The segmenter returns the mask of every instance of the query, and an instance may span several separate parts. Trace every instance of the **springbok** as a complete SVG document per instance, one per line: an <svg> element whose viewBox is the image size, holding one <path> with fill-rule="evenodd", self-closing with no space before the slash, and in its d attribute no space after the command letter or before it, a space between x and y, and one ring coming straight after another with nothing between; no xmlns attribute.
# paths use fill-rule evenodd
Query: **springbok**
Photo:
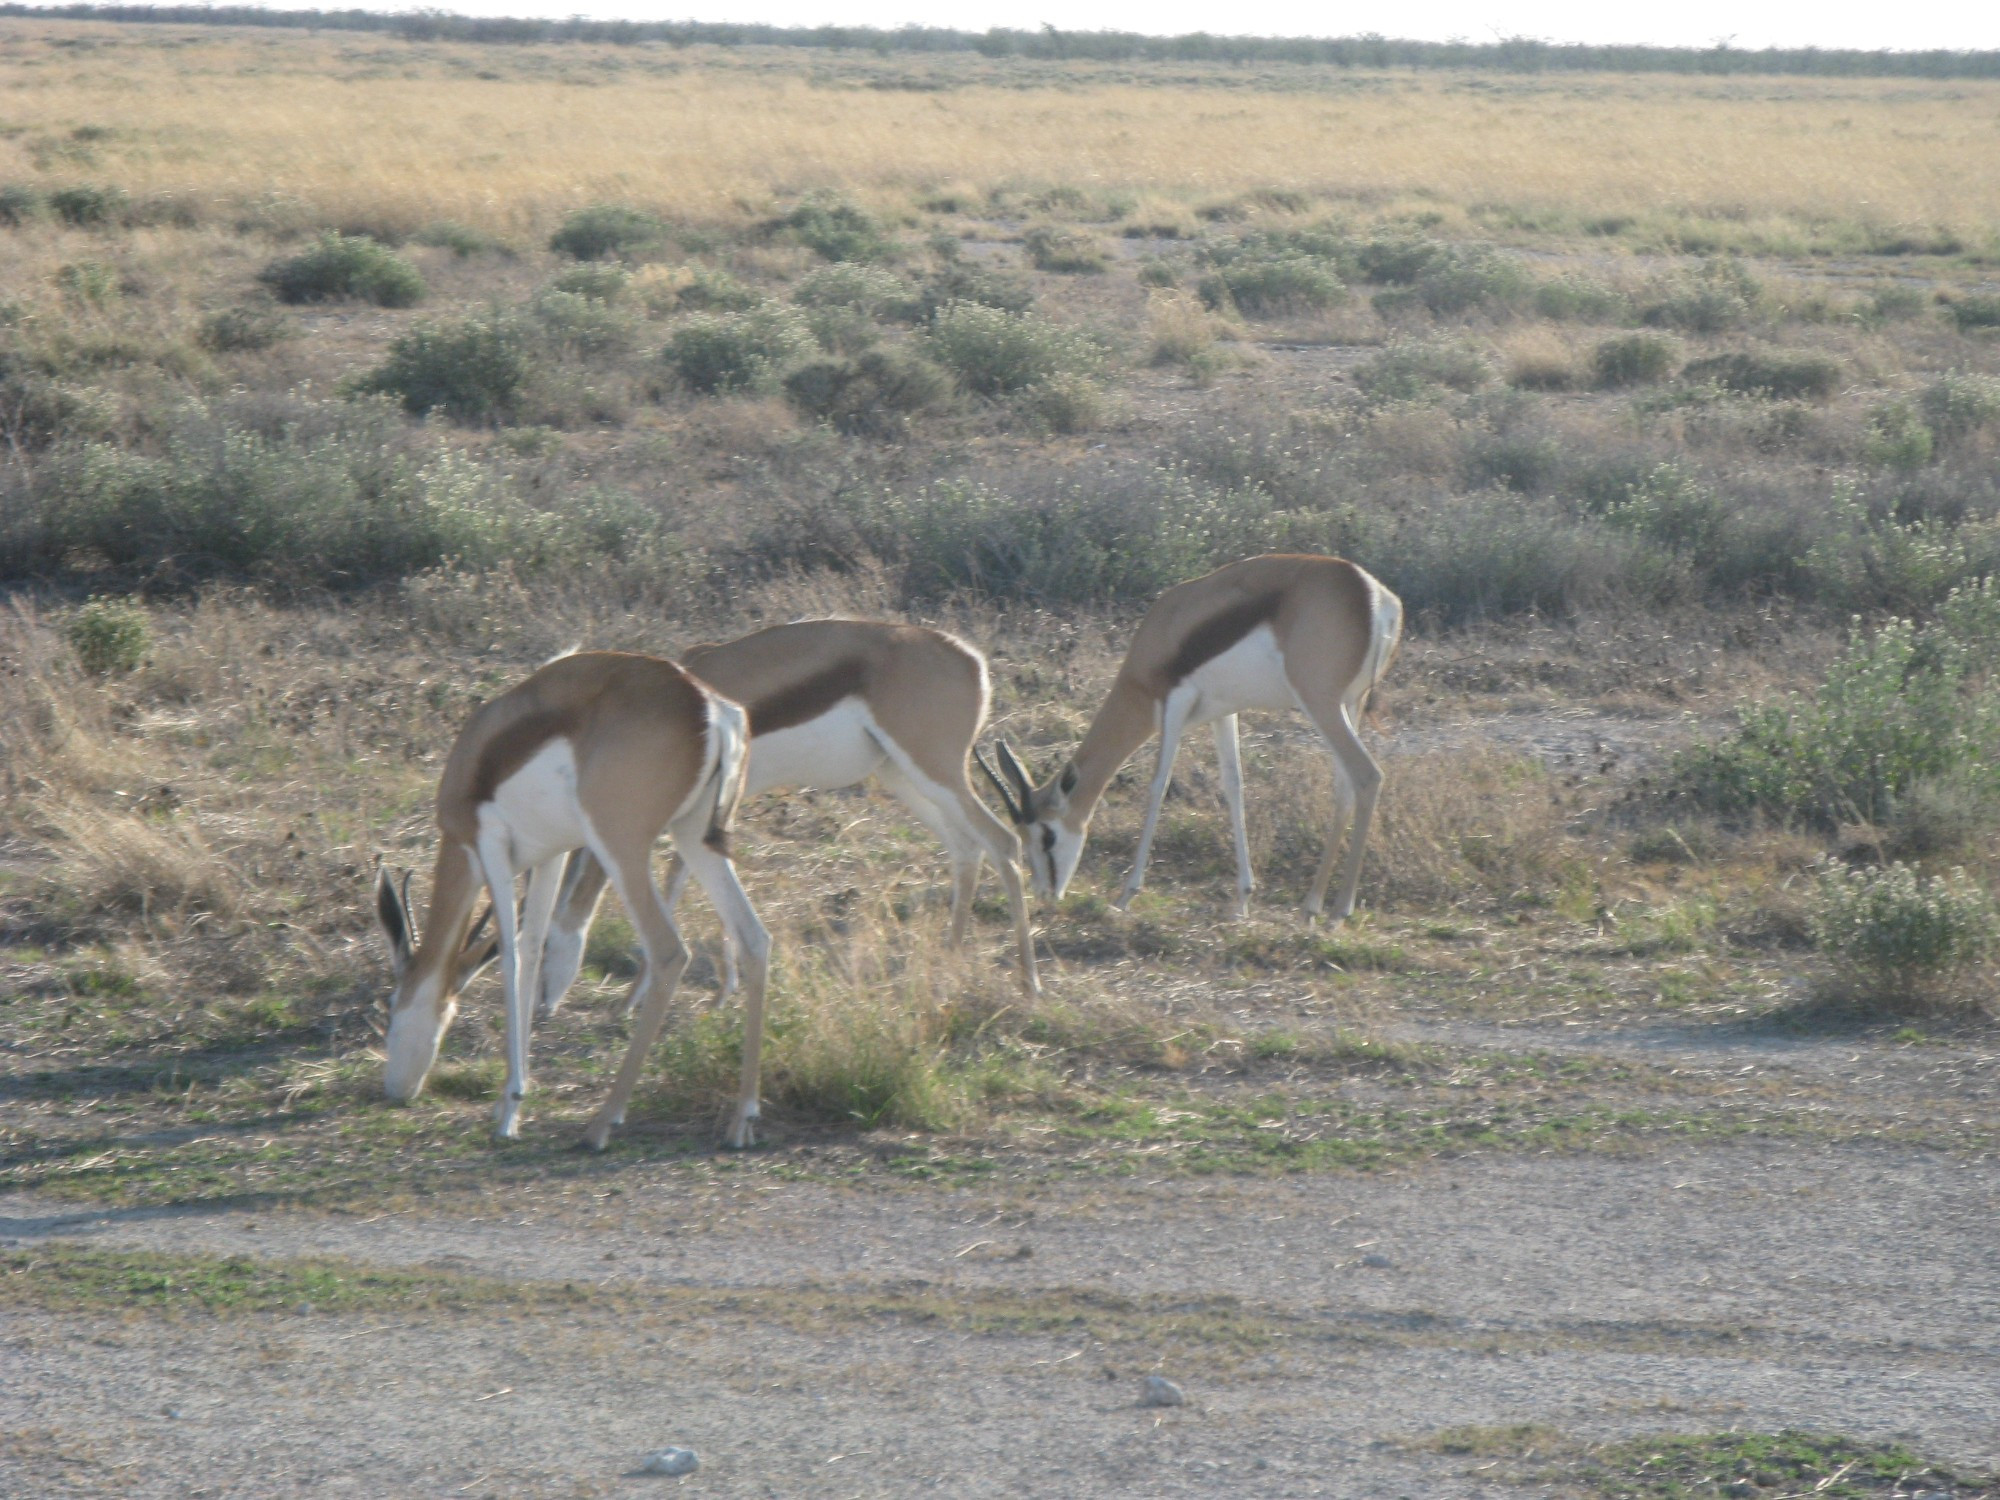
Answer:
<svg viewBox="0 0 2000 1500"><path fill-rule="evenodd" d="M1336 816L1304 911L1309 918L1320 913L1343 832L1353 823L1333 919L1340 922L1353 911L1366 842L1382 776L1355 730L1369 693L1384 675L1400 639L1403 610L1398 597L1352 561L1325 556L1267 555L1239 561L1165 591L1142 621L1112 687L1074 756L1045 784L1036 788L1004 741L997 750L1011 787L980 759L1022 833L1036 892L1059 899L1077 867L1092 815L1109 781L1128 758L1157 731L1161 746L1135 860L1116 905L1123 910L1141 889L1158 819L1184 732L1211 722L1238 865L1236 916L1245 917L1254 885L1246 831L1237 726L1239 711L1297 708L1320 730L1333 754Z"/></svg>
<svg viewBox="0 0 2000 1500"><path fill-rule="evenodd" d="M706 683L747 707L751 737L745 794L780 788L838 789L875 777L941 840L950 858L953 879L951 943L962 945L982 859L991 859L1006 889L1014 921L1020 983L1032 995L1040 992L1015 833L972 792L968 760L987 713L989 689L985 659L974 647L939 630L897 623L827 619L772 626L729 642L691 647L680 660ZM536 1015L553 1015L580 969L587 935L605 885L604 869L587 849L572 856L548 938ZM666 901L671 911L685 883L687 869L677 864L669 875ZM725 990L734 989L733 950L724 934L730 970Z"/></svg>
<svg viewBox="0 0 2000 1500"><path fill-rule="evenodd" d="M753 1144L770 939L739 884L726 847L729 825L741 793L749 739L745 711L667 660L625 653L591 652L559 657L474 713L461 731L445 764L435 804L440 838L428 914L416 947L406 898L384 868L377 879L377 915L391 946L395 975L386 1040L385 1091L405 1103L419 1094L457 1009L457 990L482 961L466 943L474 905L483 884L495 916L506 1003L507 1080L496 1110L497 1135L514 1138L528 1081L529 1012L565 855L586 848L610 875L638 931L646 962L632 995L641 1008L620 1071L583 1139L602 1150L625 1108L689 956L650 870L651 849L663 829L709 895L743 958L747 997L740 1091L727 1143L738 1148ZM516 920L515 876L530 872L521 916Z"/></svg>

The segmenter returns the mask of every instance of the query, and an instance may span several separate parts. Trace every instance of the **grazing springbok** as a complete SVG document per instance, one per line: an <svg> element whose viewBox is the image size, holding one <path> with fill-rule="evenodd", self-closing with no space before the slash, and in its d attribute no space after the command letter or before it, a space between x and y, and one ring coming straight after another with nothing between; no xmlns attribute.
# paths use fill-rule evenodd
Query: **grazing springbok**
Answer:
<svg viewBox="0 0 2000 1500"><path fill-rule="evenodd" d="M481 886L491 899L506 999L507 1079L495 1112L498 1136L514 1138L528 1081L529 998L537 992L544 942L567 854L587 848L615 884L639 935L646 963L632 995L641 1012L609 1095L586 1129L585 1143L600 1150L619 1123L689 956L649 868L653 845L663 830L709 895L743 960L747 998L739 1100L726 1141L739 1149L754 1142L769 939L738 881L727 851L727 831L741 792L749 738L745 712L668 660L625 653L591 652L559 657L471 715L450 752L437 793L438 854L422 941L414 945L408 902L384 868L377 878L377 913L392 950L395 975L386 1040L385 1091L405 1103L421 1090L457 1008L457 990L480 962L466 941ZM515 877L530 873L521 915L516 918Z"/></svg>
<svg viewBox="0 0 2000 1500"><path fill-rule="evenodd" d="M992 861L1007 891L1014 921L1020 982L1030 994L1040 993L1016 835L972 792L968 762L987 711L989 690L985 659L975 648L942 631L904 624L827 618L770 627L726 643L695 646L680 660L703 681L747 707L751 737L745 794L780 788L838 789L875 777L942 841L950 858L953 881L951 942L962 944L983 857ZM602 867L587 849L572 856L546 946L537 1016L553 1014L580 969L588 931L606 882ZM668 878L667 905L672 910L687 876L678 864ZM734 987L734 954L726 932L727 990Z"/></svg>
<svg viewBox="0 0 2000 1500"><path fill-rule="evenodd" d="M1116 905L1123 910L1141 889L1162 804L1184 732L1211 722L1238 865L1236 916L1246 917L1253 881L1245 821L1237 726L1239 711L1297 708L1321 731L1333 755L1336 815L1304 912L1319 915L1344 830L1353 822L1333 920L1344 920L1353 910L1369 828L1383 777L1355 731L1368 695L1386 671L1399 641L1403 610L1398 597L1352 561L1320 555L1266 555L1238 562L1165 591L1142 621L1106 700L1068 764L1037 789L1007 744L997 747L1006 783L980 760L1020 828L1037 894L1059 899L1077 866L1093 811L1119 767L1157 731L1160 751L1135 860Z"/></svg>

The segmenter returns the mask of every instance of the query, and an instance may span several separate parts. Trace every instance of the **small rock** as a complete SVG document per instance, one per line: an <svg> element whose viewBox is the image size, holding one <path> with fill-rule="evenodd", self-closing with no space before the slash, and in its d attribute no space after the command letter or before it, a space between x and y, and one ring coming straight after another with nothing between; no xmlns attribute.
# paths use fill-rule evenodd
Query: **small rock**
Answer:
<svg viewBox="0 0 2000 1500"><path fill-rule="evenodd" d="M690 1474L699 1467L699 1458L693 1450L680 1447L668 1447L647 1455L642 1464L642 1469L644 1473L676 1476Z"/></svg>
<svg viewBox="0 0 2000 1500"><path fill-rule="evenodd" d="M183 1420L184 1414L181 1409L173 1407L164 1408L164 1416L169 1420Z"/></svg>
<svg viewBox="0 0 2000 1500"><path fill-rule="evenodd" d="M295 1305L294 1312L299 1315L310 1315L313 1311L313 1305L308 1301L301 1301Z"/></svg>
<svg viewBox="0 0 2000 1500"><path fill-rule="evenodd" d="M1184 1405L1186 1398L1184 1392L1175 1382L1158 1375L1149 1375L1144 1378L1139 1405L1143 1407L1170 1407Z"/></svg>
<svg viewBox="0 0 2000 1500"><path fill-rule="evenodd" d="M1362 1257L1360 1264L1368 1268L1389 1268L1394 1264L1388 1256L1378 1253L1370 1253Z"/></svg>

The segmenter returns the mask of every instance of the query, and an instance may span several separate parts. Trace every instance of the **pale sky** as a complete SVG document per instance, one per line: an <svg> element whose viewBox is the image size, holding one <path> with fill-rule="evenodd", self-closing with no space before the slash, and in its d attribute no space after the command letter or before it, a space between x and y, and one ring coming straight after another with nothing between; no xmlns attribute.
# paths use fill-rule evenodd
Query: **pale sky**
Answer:
<svg viewBox="0 0 2000 1500"><path fill-rule="evenodd" d="M1743 49L1770 46L1916 50L2000 48L2000 4L1990 0L1907 0L1901 4L1875 0L1679 0L1666 4L1605 3L1599 0L1341 0L987 0L663 0L454 0L438 8L461 14L559 17L580 14L600 19L762 22L786 26L919 24L978 31L994 25L1034 30L1047 22L1063 29L1333 37L1373 32L1402 39L1488 41L1516 35L1566 42L1707 46L1723 39Z"/></svg>

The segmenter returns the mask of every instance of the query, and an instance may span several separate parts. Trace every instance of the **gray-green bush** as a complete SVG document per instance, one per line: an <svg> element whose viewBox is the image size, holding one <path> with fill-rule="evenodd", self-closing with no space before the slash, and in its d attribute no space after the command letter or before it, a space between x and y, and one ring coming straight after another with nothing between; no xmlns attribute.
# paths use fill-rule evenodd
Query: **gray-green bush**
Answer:
<svg viewBox="0 0 2000 1500"><path fill-rule="evenodd" d="M273 261L259 273L259 279L282 301L294 304L353 298L389 308L412 307L425 296L425 285L415 266L372 238L330 232L296 255Z"/></svg>
<svg viewBox="0 0 2000 1500"><path fill-rule="evenodd" d="M661 355L663 362L689 390L702 394L775 391L789 370L813 356L817 347L808 319L794 307L768 303L744 312L694 315L682 321L673 330Z"/></svg>
<svg viewBox="0 0 2000 1500"><path fill-rule="evenodd" d="M355 385L358 392L393 394L413 416L439 411L453 420L468 423L498 423L513 417L530 372L531 344L527 329L515 318L497 309L485 316L420 325L392 342L385 363Z"/></svg>
<svg viewBox="0 0 2000 1500"><path fill-rule="evenodd" d="M1591 361L1597 384L1605 389L1660 382L1670 377L1679 364L1679 346L1674 340L1657 334L1633 333L1606 338L1593 349Z"/></svg>
<svg viewBox="0 0 2000 1500"><path fill-rule="evenodd" d="M924 334L929 355L954 375L967 392L990 397L1010 394L1062 375L1091 377L1103 364L1103 351L1086 333L1025 313L1017 313L973 302L956 302L940 310Z"/></svg>
<svg viewBox="0 0 2000 1500"><path fill-rule="evenodd" d="M1816 945L1830 966L1829 987L1838 998L1863 1001L1888 1010L1930 1005L1962 996L1964 983L2000 949L2000 916L1989 893L1961 870L1927 877L1908 864L1895 862L1879 869L1822 868L1811 904L1809 926Z"/></svg>
<svg viewBox="0 0 2000 1500"><path fill-rule="evenodd" d="M550 238L550 248L580 260L596 260L618 255L634 254L657 245L666 237L667 227L658 217L627 205L602 203L571 212Z"/></svg>

